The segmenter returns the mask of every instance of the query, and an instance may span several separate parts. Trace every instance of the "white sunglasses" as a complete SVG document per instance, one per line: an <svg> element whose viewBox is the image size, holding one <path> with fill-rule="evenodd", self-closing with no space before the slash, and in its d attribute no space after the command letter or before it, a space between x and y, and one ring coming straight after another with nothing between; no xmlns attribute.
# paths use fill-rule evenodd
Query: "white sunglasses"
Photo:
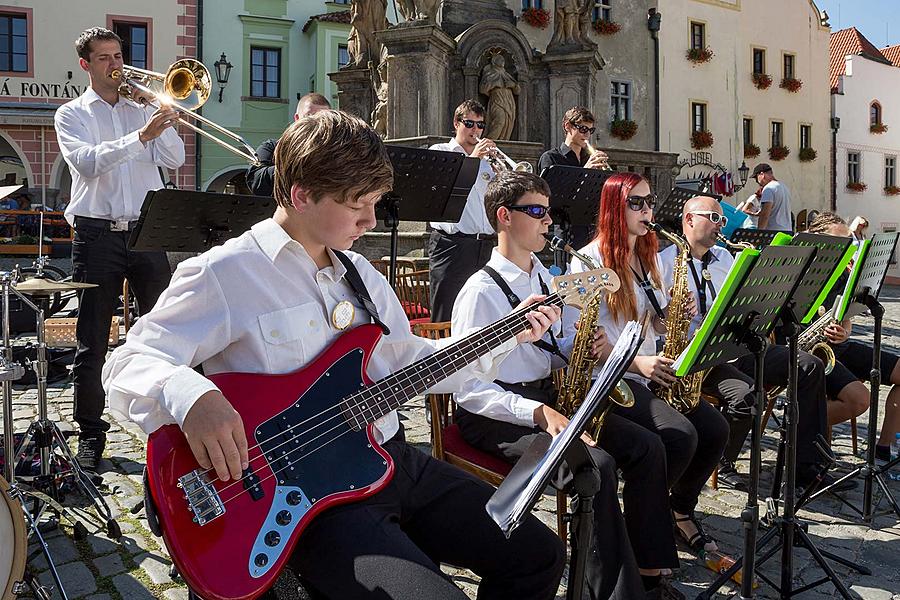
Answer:
<svg viewBox="0 0 900 600"><path fill-rule="evenodd" d="M727 223L727 217L715 211L690 211L689 214L693 214L700 215L707 217L713 224L717 224L721 222L722 226L725 226Z"/></svg>

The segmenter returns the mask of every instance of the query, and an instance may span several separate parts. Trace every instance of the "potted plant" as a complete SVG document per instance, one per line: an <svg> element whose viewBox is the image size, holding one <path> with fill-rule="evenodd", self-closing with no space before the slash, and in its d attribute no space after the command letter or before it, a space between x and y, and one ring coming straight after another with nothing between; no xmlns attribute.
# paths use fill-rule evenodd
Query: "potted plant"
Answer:
<svg viewBox="0 0 900 600"><path fill-rule="evenodd" d="M616 22L599 19L595 21L592 26L595 32L601 35L613 35L621 30L621 25Z"/></svg>
<svg viewBox="0 0 900 600"><path fill-rule="evenodd" d="M900 195L900 187L894 185L886 186L884 189L885 194L889 196L893 196Z"/></svg>
<svg viewBox="0 0 900 600"><path fill-rule="evenodd" d="M712 146L714 142L714 138L711 132L706 130L699 130L693 132L691 136L691 146L695 149L703 149Z"/></svg>
<svg viewBox="0 0 900 600"><path fill-rule="evenodd" d="M763 90L767 89L771 86L772 82L772 78L768 75L764 73L753 73L752 78L754 84L757 89Z"/></svg>
<svg viewBox="0 0 900 600"><path fill-rule="evenodd" d="M809 162L814 161L817 157L817 152L812 148L801 148L798 153L798 157L801 162Z"/></svg>
<svg viewBox="0 0 900 600"><path fill-rule="evenodd" d="M707 47L702 48L692 48L687 51L686 56L687 60L695 64L699 64L709 62L714 55L713 51Z"/></svg>
<svg viewBox="0 0 900 600"><path fill-rule="evenodd" d="M870 132L874 134L883 134L888 130L888 126L882 123L875 123L870 125Z"/></svg>
<svg viewBox="0 0 900 600"><path fill-rule="evenodd" d="M867 185L863 182L848 182L846 186L849 190L856 192L862 192L867 189Z"/></svg>
<svg viewBox="0 0 900 600"><path fill-rule="evenodd" d="M786 158L790 153L790 149L785 146L781 145L782 146L773 146L769 148L768 153L770 159L774 161L780 161Z"/></svg>
<svg viewBox="0 0 900 600"><path fill-rule="evenodd" d="M550 13L544 8L532 8L523 9L521 17L526 23L535 28L544 29L549 25L550 19Z"/></svg>
<svg viewBox="0 0 900 600"><path fill-rule="evenodd" d="M635 121L626 119L619 119L611 121L610 125L610 133L612 136L622 140L627 140L632 138L636 133L638 129L638 125Z"/></svg>
<svg viewBox="0 0 900 600"><path fill-rule="evenodd" d="M792 93L797 93L801 89L802 85L802 81L798 79L794 78L783 78L780 83L780 87Z"/></svg>
<svg viewBox="0 0 900 600"><path fill-rule="evenodd" d="M744 150L744 158L755 158L759 156L761 152L761 148L753 143L745 145Z"/></svg>

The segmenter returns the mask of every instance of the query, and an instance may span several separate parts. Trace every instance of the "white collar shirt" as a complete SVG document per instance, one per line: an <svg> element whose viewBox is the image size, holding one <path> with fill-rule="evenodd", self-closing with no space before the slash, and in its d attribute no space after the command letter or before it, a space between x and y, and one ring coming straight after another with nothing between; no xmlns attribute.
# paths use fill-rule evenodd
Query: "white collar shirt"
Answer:
<svg viewBox="0 0 900 600"><path fill-rule="evenodd" d="M430 225L434 228L448 234L460 233L465 234L491 234L496 233L488 220L484 204L485 190L494 176L494 172L487 160L479 159L479 171L474 184L467 198L463 212L458 223L440 222L431 222ZM432 145L429 149L436 150L458 152L468 155L464 148L459 144L455 138L451 138L449 142Z"/></svg>
<svg viewBox="0 0 900 600"><path fill-rule="evenodd" d="M722 287L734 262L734 258L727 249L720 246L714 246L710 251L712 256L706 268L710 276L709 283L705 286L706 300L706 311L708 312ZM704 319L706 314L701 314L701 303L694 272L701 282L707 281L703 278L703 260L692 257L693 273L689 264L688 268L687 279L688 286L695 299L698 311L698 315L692 320L688 334L693 335ZM677 247L671 245L659 253L663 281L665 289L670 289L674 282L674 265L677 254Z"/></svg>
<svg viewBox="0 0 900 600"><path fill-rule="evenodd" d="M343 277L347 270L332 252L330 265L320 270L302 246L271 218L255 225L250 231L178 266L168 289L163 292L153 310L141 318L129 332L125 344L113 351L103 368L103 381L110 408L129 416L148 433L168 423L181 425L196 399L216 386L191 368L201 363L206 376L226 372L288 374L310 363L342 333L331 325L331 314L338 302L349 301L355 306L354 326L371 321ZM451 343L452 339L433 341L413 335L401 304L383 276L363 256L347 251L390 333L379 339L366 370L375 382ZM492 380L498 364L515 345L513 337L485 356L431 388L437 393L457 391L467 379L477 376ZM392 437L400 428L396 410L375 421L376 434L381 442Z"/></svg>
<svg viewBox="0 0 900 600"><path fill-rule="evenodd" d="M158 167L174 169L181 166L185 159L184 145L174 128L169 127L157 138L144 145L139 138L139 131L148 121L154 110L121 97L114 106L104 100L89 86L82 95L57 109L54 120L60 151L71 171L71 200L65 211L66 220L73 225L75 216L99 218L117 221L129 221L137 219L147 192L163 187Z"/></svg>
<svg viewBox="0 0 900 600"><path fill-rule="evenodd" d="M452 319L452 330L455 335L464 335L493 322L510 312L511 308L509 299L488 273L480 269L468 279L454 303ZM457 403L469 412L495 419L529 427L534 427L533 412L541 403L508 391L493 382L470 380L456 396ZM565 366L562 359L532 344L524 344L516 347L498 370L496 379L508 383L519 383L535 381L548 377L554 369ZM542 294L541 281L550 289L552 276L536 256L532 254L532 266L530 274L525 272L494 248L488 264L509 286L511 291L522 300L533 294ZM556 339L561 353L567 356L571 351L572 338ZM559 336L561 322L556 322L543 340L550 343L550 335Z"/></svg>

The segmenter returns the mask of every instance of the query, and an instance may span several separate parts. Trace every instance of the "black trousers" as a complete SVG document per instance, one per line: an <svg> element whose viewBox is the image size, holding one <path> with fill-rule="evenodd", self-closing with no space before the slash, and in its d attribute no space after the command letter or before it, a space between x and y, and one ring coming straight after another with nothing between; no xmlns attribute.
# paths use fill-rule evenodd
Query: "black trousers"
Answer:
<svg viewBox="0 0 900 600"><path fill-rule="evenodd" d="M291 567L307 584L326 597L335 600L371 599L438 600L448 599L465 600L466 595L441 572L439 566L443 562L470 569L481 577L478 599L549 600L555 597L565 563L565 547L559 538L533 515L528 515L508 540L486 512L485 506L495 488L457 468L432 458L396 438L383 445L394 460L395 476L384 490L363 501L329 509L313 521L301 537L290 561Z"/></svg>
<svg viewBox="0 0 900 600"><path fill-rule="evenodd" d="M77 348L73 365L74 387L74 419L79 424L82 435L108 431L109 425L102 417L105 405L105 397L101 382L101 373L108 347L110 321L119 303L124 279L128 277L130 289L134 292L139 312L148 312L169 283L171 275L165 252L137 252L126 249L130 232L110 232L108 223L76 217L72 254L74 281L98 284L98 287L82 290L79 295L79 309L76 330Z"/></svg>
<svg viewBox="0 0 900 600"><path fill-rule="evenodd" d="M696 507L701 491L721 458L729 435L728 423L718 410L702 400L697 409L685 416L657 397L643 384L631 379L625 379L633 393L635 401L632 407L626 408L616 405L614 411L619 415L657 434L665 447L668 483L671 490L670 503L672 510L682 514L689 514Z"/></svg>
<svg viewBox="0 0 900 600"><path fill-rule="evenodd" d="M722 399L726 406L725 412L731 427L731 435L724 454L725 459L733 462L737 457L752 426L752 412L755 400L754 395L755 360L753 355L747 355L732 363L727 363L711 369L704 380L703 390ZM798 371L798 436L797 465L815 465L820 458L814 444L817 436L827 432L827 415L824 367L819 359L805 352L800 352ZM789 354L787 346L775 345L769 347L764 358L764 382L766 386L787 386Z"/></svg>
<svg viewBox="0 0 900 600"><path fill-rule="evenodd" d="M433 229L427 242L427 250L429 258L429 276L432 322L451 321L453 304L463 286L470 276L486 265L496 242L489 240L478 240L473 237L451 236Z"/></svg>
<svg viewBox="0 0 900 600"><path fill-rule="evenodd" d="M873 362L874 348L872 344L850 339L840 344L832 345L836 360L834 368L826 377L826 386L829 397L835 398L844 387L856 381L869 381ZM893 372L900 357L883 346L880 355L880 366L881 379L883 383L889 384Z"/></svg>

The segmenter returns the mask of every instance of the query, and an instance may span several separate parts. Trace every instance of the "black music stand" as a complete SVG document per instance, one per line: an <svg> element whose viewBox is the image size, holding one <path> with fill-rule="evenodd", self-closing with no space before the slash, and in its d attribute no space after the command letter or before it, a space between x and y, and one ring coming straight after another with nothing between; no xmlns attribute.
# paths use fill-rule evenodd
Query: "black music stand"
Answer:
<svg viewBox="0 0 900 600"><path fill-rule="evenodd" d="M459 222L469 194L476 180L479 170L479 160L458 152L423 149L388 145L386 147L394 169L394 189L384 195L376 207L376 216L384 221L391 231L389 279L391 286L395 285L397 252L399 233L399 221L430 222Z"/></svg>
<svg viewBox="0 0 900 600"><path fill-rule="evenodd" d="M202 252L242 234L258 222L272 215L276 207L275 199L268 197L224 194L173 189L161 189L147 192L138 221L129 239L129 248L136 251Z"/></svg>
<svg viewBox="0 0 900 600"><path fill-rule="evenodd" d="M682 235L682 218L684 206L690 199L700 196L705 196L712 197L721 203L721 196L709 193L701 193L696 190L676 186L654 211L653 221L658 223L670 230Z"/></svg>
<svg viewBox="0 0 900 600"><path fill-rule="evenodd" d="M565 430L551 440L549 435L538 436L518 461L487 503L486 510L508 538L543 492L564 461L573 475L573 488L578 500L573 517L573 529L570 574L566 596L568 600L582 600L586 566L593 535L593 498L599 489L600 479L586 446L581 442L580 437L596 415L609 401L607 396L624 374L636 355L644 335L642 327L636 322L630 322L624 329L591 388Z"/></svg>
<svg viewBox="0 0 900 600"><path fill-rule="evenodd" d="M768 230L749 228L740 228L735 230L730 239L731 242L736 243L745 242L749 243L755 247L760 248L771 243L777 234L782 233L790 234L790 232L785 232L777 230Z"/></svg>
<svg viewBox="0 0 900 600"><path fill-rule="evenodd" d="M873 361L870 377L870 399L866 462L828 486L817 491L807 499L811 501L828 492L861 516L864 522L871 523L874 517L873 504L873 482L877 483L895 514L900 518L900 506L884 480L884 474L900 462L899 456L882 466L875 465L875 449L878 423L877 418L881 378L880 363L882 324L884 309L878 299L890 262L898 242L898 233L880 233L865 242L861 250L862 256L857 260L863 260L859 276L844 293L850 297L850 302L840 319L858 314L868 309L874 318ZM834 486L861 475L864 481L863 506L861 510L833 491Z"/></svg>

